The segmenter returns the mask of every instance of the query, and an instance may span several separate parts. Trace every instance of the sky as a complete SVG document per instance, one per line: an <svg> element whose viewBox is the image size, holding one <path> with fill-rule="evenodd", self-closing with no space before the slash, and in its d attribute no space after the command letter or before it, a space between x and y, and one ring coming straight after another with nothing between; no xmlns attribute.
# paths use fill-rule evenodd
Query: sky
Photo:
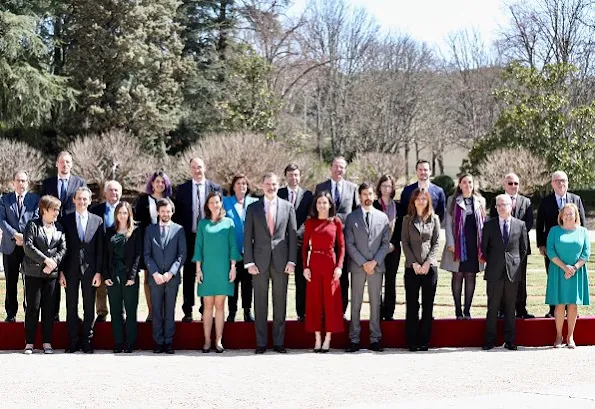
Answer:
<svg viewBox="0 0 595 409"><path fill-rule="evenodd" d="M364 7L378 22L383 30L408 34L417 40L426 42L431 45L443 48L445 38L452 32L467 28L476 28L487 46L496 38L499 27L506 25L507 21L505 0L345 0L355 7ZM295 0L293 10L297 12L305 7L307 0Z"/></svg>

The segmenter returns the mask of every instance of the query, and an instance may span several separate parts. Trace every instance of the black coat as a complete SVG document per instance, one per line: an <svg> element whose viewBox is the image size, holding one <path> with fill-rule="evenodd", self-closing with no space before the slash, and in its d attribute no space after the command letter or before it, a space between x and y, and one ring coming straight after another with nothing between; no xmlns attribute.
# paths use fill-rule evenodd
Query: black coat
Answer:
<svg viewBox="0 0 595 409"><path fill-rule="evenodd" d="M554 193L542 198L538 211L536 225L536 239L538 247L546 246L548 233L552 227L558 225L558 221L557 221L559 213L558 204ZM585 213L581 198L578 195L567 192L567 203L574 203L578 208L580 216L580 224L585 227Z"/></svg>
<svg viewBox="0 0 595 409"><path fill-rule="evenodd" d="M528 235L524 222L513 217L510 222L509 233L509 239L506 247L503 241L499 218L497 217L491 219L484 224L482 235L482 249L483 255L486 261L485 280L499 280L507 277L512 283L520 280L522 275L523 261L527 256L527 243Z"/></svg>
<svg viewBox="0 0 595 409"><path fill-rule="evenodd" d="M105 234L103 226L103 218L88 212L88 220L84 239L81 243L78 233L76 221L76 213L72 213L64 217L62 223L66 237L67 252L63 260L61 270L68 276L73 277L88 274L103 273L104 241Z"/></svg>
<svg viewBox="0 0 595 409"><path fill-rule="evenodd" d="M142 228L137 226L127 240L125 246L125 263L127 280L136 280L141 264L141 259L143 255L143 235ZM107 229L105 240L105 249L103 277L104 280L110 279L114 281L116 274L114 267L115 261L113 244L111 240L116 233L115 227Z"/></svg>
<svg viewBox="0 0 595 409"><path fill-rule="evenodd" d="M65 256L67 248L65 236L62 226L58 223L55 223L55 230L52 239L48 245L47 241L47 237L43 228L43 222L41 218L37 218L29 221L26 226L24 234L24 257L22 265L23 273L27 276L57 278L58 274L58 268L54 269L51 274L46 274L42 271L45 267L44 259L49 258L53 258L57 265L59 266Z"/></svg>
<svg viewBox="0 0 595 409"><path fill-rule="evenodd" d="M62 204L61 204L59 220L67 215L75 212L75 206L73 200L74 194L79 187L87 186L85 180L78 176L71 175L69 179L66 194L66 198ZM54 176L43 180L41 188L40 196L50 195L59 199L58 184L58 176Z"/></svg>

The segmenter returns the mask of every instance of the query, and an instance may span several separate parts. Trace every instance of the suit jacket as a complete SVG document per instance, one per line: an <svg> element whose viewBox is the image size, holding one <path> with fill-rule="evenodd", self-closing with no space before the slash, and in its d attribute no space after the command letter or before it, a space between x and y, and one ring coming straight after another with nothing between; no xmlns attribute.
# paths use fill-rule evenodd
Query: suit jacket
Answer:
<svg viewBox="0 0 595 409"><path fill-rule="evenodd" d="M131 235L127 240L125 244L125 256L126 280L135 280L138 275L140 267L140 261L143 255L143 238L142 229L137 226ZM116 233L116 227L107 228L105 239L104 271L102 275L104 280L109 279L113 280L116 276L115 266L114 247L112 240L111 240Z"/></svg>
<svg viewBox="0 0 595 409"><path fill-rule="evenodd" d="M438 215L434 214L424 222L417 217L405 216L401 233L403 250L406 259L405 262L406 267L411 267L413 263L424 264L427 260L433 266L438 266L438 244L440 232L440 220Z"/></svg>
<svg viewBox="0 0 595 409"><path fill-rule="evenodd" d="M174 221L182 226L187 234L192 233L193 215L193 200L192 189L193 180L189 180L178 186L175 198L176 211L173 217ZM216 191L221 192L221 186L209 180L205 180L205 200L209 193ZM201 203L201 207L205 205L205 203ZM197 221L197 225L200 218L200 216Z"/></svg>
<svg viewBox="0 0 595 409"><path fill-rule="evenodd" d="M264 207L264 197L248 206L244 228L244 265L255 263L259 271L267 271L272 263L277 272L283 272L288 262L297 263L297 238L295 208L288 202L284 200L277 200L275 226L272 237L268 227Z"/></svg>
<svg viewBox="0 0 595 409"><path fill-rule="evenodd" d="M515 207L512 212L512 216L525 222L527 233L533 228L534 222L533 210L531 202L529 198L522 195L518 194L516 198L516 203ZM490 209L490 218L498 218L498 215L496 207L496 202L495 198L492 202ZM530 242L527 238L528 247L527 251L529 256L531 253Z"/></svg>
<svg viewBox="0 0 595 409"><path fill-rule="evenodd" d="M148 271L152 278L152 274L157 273L163 274L169 271L173 276L172 280L176 280L179 285L180 279L179 269L183 266L187 256L187 246L185 233L181 225L175 223L171 223L165 242L162 243L159 224L151 224L146 228L144 238L144 260Z"/></svg>
<svg viewBox="0 0 595 409"><path fill-rule="evenodd" d="M512 217L509 228L509 240L505 247L502 235L499 218L492 218L484 224L482 236L482 251L486 260L486 265L484 279L488 281L492 280L497 281L506 277L512 282L520 281L523 263L522 262L527 256L527 242L528 236L524 221Z"/></svg>
<svg viewBox="0 0 595 409"><path fill-rule="evenodd" d="M349 181L345 180L343 182L343 190L341 194L341 200L340 205L336 208L337 215L344 224L348 214L350 213L359 206L359 196L357 191L358 189L357 185ZM332 184L330 179L317 185L315 189L315 195L322 191L327 191L332 194Z"/></svg>
<svg viewBox="0 0 595 409"><path fill-rule="evenodd" d="M77 189L80 187L86 186L86 182L80 176L70 175L66 193L66 198L61 206L59 220L63 217L67 215L75 212L75 206L73 200L74 195ZM42 183L40 196L49 195L59 198L58 185L58 176L54 176L45 179Z"/></svg>
<svg viewBox="0 0 595 409"><path fill-rule="evenodd" d="M67 215L63 218L62 223L66 237L67 252L63 260L61 269L67 277L74 277L88 274L103 273L104 244L105 232L103 226L103 218L88 212L88 217L84 240L80 240L78 232L75 212Z"/></svg>
<svg viewBox="0 0 595 409"><path fill-rule="evenodd" d="M249 205L258 201L258 199L251 196L247 196L245 197L243 206L244 210L244 216L242 217L237 211L235 207L237 200L235 196L224 196L223 199L223 206L226 212L226 217L231 218L234 222L236 241L237 247L239 252L243 255L244 241L244 224L246 212Z"/></svg>
<svg viewBox="0 0 595 409"><path fill-rule="evenodd" d="M100 217L104 220L104 231L108 231L108 227L105 224L105 218L106 202L102 202L100 203L95 205L91 207L89 211L93 214L94 214ZM114 213L114 223L116 223L116 217Z"/></svg>
<svg viewBox="0 0 595 409"><path fill-rule="evenodd" d="M23 206L21 214L19 214L16 193L12 192L2 196L0 199L0 228L2 231L2 238L0 246L0 252L3 254L12 254L15 248L16 244L14 237L14 233L24 233L27 223L31 220L39 217L39 211L38 206L40 197L36 194L28 191L23 198Z"/></svg>
<svg viewBox="0 0 595 409"><path fill-rule="evenodd" d="M393 201L395 204L396 212L396 216L392 230L390 241L391 245L392 243L396 250L400 246L401 232L401 225L400 218L401 220L400 213L399 204L397 201ZM382 206L379 200L374 200L373 205L374 208L380 211L384 211L383 210Z"/></svg>
<svg viewBox="0 0 595 409"><path fill-rule="evenodd" d="M297 230L298 239L302 239L304 234L305 227L304 224L310 213L313 199L313 195L312 192L299 186L298 190L295 205L296 220ZM288 187L283 187L278 190L278 197L283 199L289 201L289 194Z"/></svg>
<svg viewBox="0 0 595 409"><path fill-rule="evenodd" d="M54 233L48 245L46 233L43 227L43 222L41 218L36 218L28 222L24 234L24 257L22 267L23 273L28 276L35 277L45 277L56 278L58 275L58 267L48 275L43 272L45 265L44 260L48 257L53 259L59 267L67 251L65 235L62 227L59 223L55 223L55 228Z"/></svg>
<svg viewBox="0 0 595 409"><path fill-rule="evenodd" d="M552 227L558 225L557 219L559 214L558 204L554 192L541 200L538 210L536 225L536 239L538 247L546 246L548 233ZM577 195L569 192L566 193L567 203L574 203L578 208L580 216L580 222L581 226L585 227L585 213L581 198Z"/></svg>
<svg viewBox="0 0 595 409"><path fill-rule="evenodd" d="M350 263L356 267L360 268L368 261L375 260L377 263L376 271L381 272L385 272L385 266L384 259L388 251L390 239L389 234L389 220L385 213L373 208L370 212L370 228L365 222L362 208L358 208L347 216L345 227L345 238L346 246L350 259Z"/></svg>
<svg viewBox="0 0 595 409"><path fill-rule="evenodd" d="M432 199L432 203L434 211L439 217L442 222L445 218L446 204L446 198L444 190L440 186L430 183L428 191ZM399 212L401 215L401 222L408 212L409 201L414 190L418 188L418 182L414 183L409 185L404 188L401 194L400 201L400 207Z"/></svg>

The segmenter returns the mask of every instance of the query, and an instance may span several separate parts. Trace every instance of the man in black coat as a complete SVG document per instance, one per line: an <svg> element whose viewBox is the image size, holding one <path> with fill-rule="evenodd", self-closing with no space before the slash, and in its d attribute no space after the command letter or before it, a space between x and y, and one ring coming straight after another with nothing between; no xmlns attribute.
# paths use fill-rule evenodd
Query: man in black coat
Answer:
<svg viewBox="0 0 595 409"><path fill-rule="evenodd" d="M312 192L300 186L301 176L301 171L297 164L289 164L284 171L287 186L279 189L277 194L281 198L290 202L294 207L296 214L297 238L298 242L297 259L297 263L295 269L295 283L296 289L295 294L296 298L295 302L298 321L302 322L305 321L305 313L306 281L303 275L303 261L301 256L303 241L304 230L305 230L304 224L310 212L312 204L313 196Z"/></svg>
<svg viewBox="0 0 595 409"><path fill-rule="evenodd" d="M484 350L489 350L494 347L497 336L497 317L502 298L504 298L505 314L505 331L504 335L505 347L510 350L516 350L515 337L515 302L522 271L523 260L527 257L527 241L528 237L524 221L512 217L511 212L512 202L509 195L504 194L496 197L496 205L499 217L491 219L484 224L482 236L482 251L486 261L485 278L487 285L488 309L486 323L486 336Z"/></svg>
<svg viewBox="0 0 595 409"><path fill-rule="evenodd" d="M557 171L552 174L552 179L551 184L555 192L543 198L540 204L538 211L536 225L536 239L540 254L545 258L546 274L548 272L550 261L546 253L547 236L552 227L558 225L558 221L559 209L563 207L566 203L574 203L579 210L579 213L581 226L585 226L585 213L581 198L578 195L568 192L568 178L566 173L562 171ZM554 310L554 306L550 306L549 311L545 316L547 318L553 318Z"/></svg>
<svg viewBox="0 0 595 409"><path fill-rule="evenodd" d="M66 290L67 323L70 345L65 352L70 353L78 351L81 346L84 353L93 353L93 348L91 344L92 332L95 316L95 306L96 288L102 283L103 261L103 250L105 233L102 218L89 212L88 207L91 202L91 191L86 187L80 187L75 193L74 200L76 211L63 217L62 223L65 233L67 251L60 269L60 283ZM83 320L82 345L79 344L79 325L78 312L79 288L82 289L83 307Z"/></svg>

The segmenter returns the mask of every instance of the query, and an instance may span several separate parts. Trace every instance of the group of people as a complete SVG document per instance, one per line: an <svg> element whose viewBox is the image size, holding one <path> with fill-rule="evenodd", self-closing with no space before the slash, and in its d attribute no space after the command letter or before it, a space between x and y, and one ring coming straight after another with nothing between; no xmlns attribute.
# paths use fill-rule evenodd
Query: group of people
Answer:
<svg viewBox="0 0 595 409"><path fill-rule="evenodd" d="M469 174L460 175L455 193L447 199L442 188L430 182L430 163L421 159L416 165L417 182L405 187L399 201L395 201L396 179L384 174L375 186L367 182L357 185L345 179L348 164L342 156L332 159L330 179L317 185L314 193L301 186L301 169L294 163L284 169L287 186L280 189L280 177L267 172L261 180L263 198L252 197L250 180L243 174L234 175L226 196L221 186L206 178L206 163L198 156L189 162L191 179L177 187L175 197L169 177L161 171L152 174L134 206L121 200L122 186L115 180L104 185L105 201L90 208L92 195L84 180L71 174L72 158L68 152L60 152L56 163L58 175L42 182L41 197L28 190L28 172L21 170L14 173L14 192L1 196L0 207L1 248L6 274L6 321L14 321L18 308L17 283L22 270L25 286L25 353L32 353L40 312L44 353L52 353L52 322L59 320L60 286L65 288L68 329L70 344L66 352L92 353L93 324L111 314L115 353L135 350L140 270L144 270L144 285L156 353L174 353L175 307L180 283L182 287L184 322L192 322L195 299L199 296L205 341L201 351L222 353L224 321L235 322L241 293L244 322L254 322L258 355L267 351L269 287L272 283L273 323L273 351L284 353L288 279L294 274L297 317L314 336L314 352L329 352L332 334L343 331L351 287L351 312L348 353L360 350L360 318L366 282L370 309L370 350L382 352L381 320L392 321L396 303L396 277L402 249L405 257L406 332L408 350L423 351L429 348L439 266L452 273L452 289L456 319L470 319L477 274L485 269L488 303L485 349L492 349L496 340L496 318L505 317L505 347L516 350L514 333L515 317L532 318L526 308L526 275L529 231L534 225L530 199L519 194L519 177L512 173L504 175L504 193L488 208ZM572 348L578 305L589 305L588 279L585 265L590 253L588 232L584 227L584 211L580 198L568 192L568 178L563 171L552 175L553 194L542 199L536 222L538 251L545 257L548 276L546 302L552 306L547 316L555 316L557 332L555 346L563 346L562 326L567 313L569 328L566 345ZM444 227L447 241L438 264L440 226ZM83 318L78 317L79 290L82 290ZM228 316L223 316L227 299Z"/></svg>

